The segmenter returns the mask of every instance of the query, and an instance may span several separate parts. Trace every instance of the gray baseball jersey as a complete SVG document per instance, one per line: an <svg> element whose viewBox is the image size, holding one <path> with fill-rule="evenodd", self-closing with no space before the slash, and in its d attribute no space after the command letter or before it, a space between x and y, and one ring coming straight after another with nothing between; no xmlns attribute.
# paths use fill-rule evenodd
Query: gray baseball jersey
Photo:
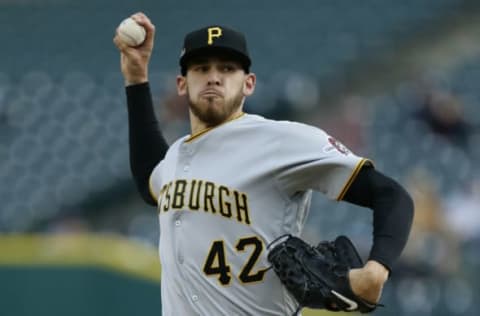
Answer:
<svg viewBox="0 0 480 316"><path fill-rule="evenodd" d="M276 238L284 234L300 235L308 212L312 189L322 192L332 199L341 199L356 174L367 160L355 155L333 138L320 129L300 123L269 120L257 115L243 114L237 118L196 135L183 137L172 145L164 158L156 167L150 177L150 189L158 204L160 231L159 253L162 267L161 289L163 316L176 315L292 315L298 305L269 268L266 246Z"/></svg>

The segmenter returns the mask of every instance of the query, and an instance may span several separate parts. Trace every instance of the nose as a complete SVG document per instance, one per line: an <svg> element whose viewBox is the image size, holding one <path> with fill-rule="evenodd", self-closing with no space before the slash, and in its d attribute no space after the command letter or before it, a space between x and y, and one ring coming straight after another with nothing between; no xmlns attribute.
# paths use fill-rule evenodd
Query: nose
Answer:
<svg viewBox="0 0 480 316"><path fill-rule="evenodd" d="M218 71L214 69L213 68L210 72L209 70L208 79L208 85L212 85L219 86L221 83L221 79L220 75Z"/></svg>

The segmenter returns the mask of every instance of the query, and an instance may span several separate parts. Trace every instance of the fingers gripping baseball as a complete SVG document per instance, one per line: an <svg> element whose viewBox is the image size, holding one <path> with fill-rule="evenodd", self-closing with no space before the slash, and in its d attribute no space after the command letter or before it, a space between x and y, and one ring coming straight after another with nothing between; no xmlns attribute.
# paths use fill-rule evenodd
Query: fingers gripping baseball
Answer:
<svg viewBox="0 0 480 316"><path fill-rule="evenodd" d="M127 85L142 83L148 81L148 65L153 49L154 43L155 27L147 16L140 12L132 15L131 18L137 23L145 29L145 39L139 46L131 46L119 36L118 27L113 41L119 50L121 55L120 61L121 65L121 70L123 74L126 84Z"/></svg>

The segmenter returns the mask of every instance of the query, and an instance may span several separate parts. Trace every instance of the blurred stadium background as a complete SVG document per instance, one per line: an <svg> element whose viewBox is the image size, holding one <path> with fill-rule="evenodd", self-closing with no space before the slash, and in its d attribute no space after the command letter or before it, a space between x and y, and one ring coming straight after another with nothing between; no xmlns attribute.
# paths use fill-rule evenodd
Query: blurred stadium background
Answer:
<svg viewBox="0 0 480 316"><path fill-rule="evenodd" d="M325 0L205 1L41 0L1 0L0 5L1 40L0 71L0 315L159 315L160 301L158 283L159 268L156 255L158 228L156 211L141 202L129 175L126 107L118 53L112 42L115 28L124 17L141 10L151 17L157 29L150 79L158 118L169 141L188 133L187 108L175 95L174 80L184 33L207 24L221 23L245 31L259 82L256 93L247 103L247 111L278 119L297 120L319 126L342 141L354 151L375 161L376 167L404 184L415 199L416 213L412 234L406 249L383 293L384 305L375 315L478 315L475 303L479 301L480 231L480 1L468 0ZM315 195L304 237L313 242L343 233L353 237L365 257L371 244L371 212L345 203L336 203Z"/></svg>

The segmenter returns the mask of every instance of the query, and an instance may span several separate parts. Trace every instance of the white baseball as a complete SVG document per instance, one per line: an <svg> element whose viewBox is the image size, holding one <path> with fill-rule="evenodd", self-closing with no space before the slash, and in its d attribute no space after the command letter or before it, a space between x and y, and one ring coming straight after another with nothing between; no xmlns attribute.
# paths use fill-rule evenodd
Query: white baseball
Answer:
<svg viewBox="0 0 480 316"><path fill-rule="evenodd" d="M134 47L139 45L144 42L146 36L146 32L144 27L140 25L134 20L131 18L127 18L121 22L117 30L117 34L122 41L128 45Z"/></svg>

